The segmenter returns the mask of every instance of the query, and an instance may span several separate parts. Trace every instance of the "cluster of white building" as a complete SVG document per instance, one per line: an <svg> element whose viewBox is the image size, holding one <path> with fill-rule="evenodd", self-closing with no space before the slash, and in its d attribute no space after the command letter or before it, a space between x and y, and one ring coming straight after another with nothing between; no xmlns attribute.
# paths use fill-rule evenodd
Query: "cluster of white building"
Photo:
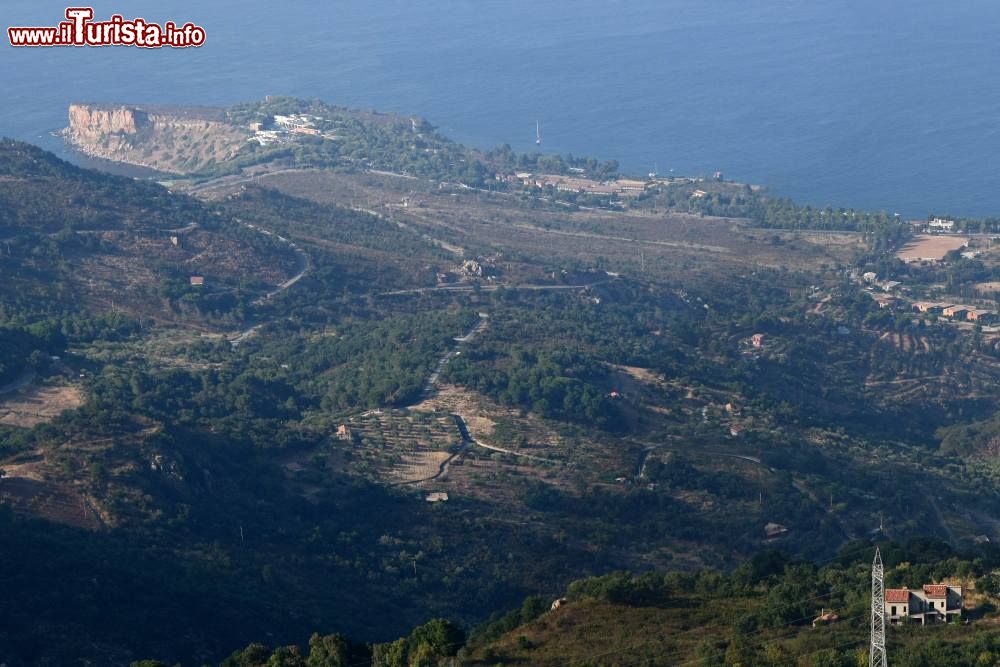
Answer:
<svg viewBox="0 0 1000 667"><path fill-rule="evenodd" d="M338 137L333 133L320 131L316 126L317 122L322 122L328 120L318 116L307 114L292 114L290 115L274 115L269 121L252 123L250 128L254 133L250 139L264 146L269 145L290 143L298 136L316 136L335 141Z"/></svg>

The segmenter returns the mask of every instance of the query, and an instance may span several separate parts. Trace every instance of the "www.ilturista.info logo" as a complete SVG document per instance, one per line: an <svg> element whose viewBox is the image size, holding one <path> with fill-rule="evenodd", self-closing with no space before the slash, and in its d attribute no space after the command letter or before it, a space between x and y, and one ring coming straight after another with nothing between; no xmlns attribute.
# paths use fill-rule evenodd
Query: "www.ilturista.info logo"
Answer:
<svg viewBox="0 0 1000 667"><path fill-rule="evenodd" d="M114 15L107 21L93 22L94 10L89 7L70 7L65 10L66 20L53 27L9 27L8 34L10 44L15 47L94 46L133 46L145 48L156 48L169 47L174 48L199 47L205 43L206 29L189 22L179 26L171 20L162 25L138 18L126 20L120 15Z"/></svg>

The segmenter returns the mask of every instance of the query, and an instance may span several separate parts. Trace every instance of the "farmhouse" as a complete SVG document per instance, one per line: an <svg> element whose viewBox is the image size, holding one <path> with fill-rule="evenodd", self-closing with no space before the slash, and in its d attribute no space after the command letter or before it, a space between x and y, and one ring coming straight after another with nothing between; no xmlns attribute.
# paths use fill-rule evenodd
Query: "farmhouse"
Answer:
<svg viewBox="0 0 1000 667"><path fill-rule="evenodd" d="M949 232L953 230L955 226L955 222L953 220L949 220L938 218L934 218L929 222L927 226L930 231L945 231Z"/></svg>
<svg viewBox="0 0 1000 667"><path fill-rule="evenodd" d="M951 305L943 309L943 314L947 317L961 320L966 319L968 313L971 309L970 307L962 305Z"/></svg>
<svg viewBox="0 0 1000 667"><path fill-rule="evenodd" d="M966 315L967 320L972 321L984 322L992 321L996 316L995 312L985 309L970 309Z"/></svg>
<svg viewBox="0 0 1000 667"><path fill-rule="evenodd" d="M921 301L913 303L913 306L917 311L925 313L941 313L946 308L952 307L952 304L948 303L935 302Z"/></svg>
<svg viewBox="0 0 1000 667"><path fill-rule="evenodd" d="M190 276L190 286L204 286L204 276Z"/></svg>
<svg viewBox="0 0 1000 667"><path fill-rule="evenodd" d="M765 337L764 333L756 333L751 336L750 341L752 346L756 348L762 347L764 343Z"/></svg>
<svg viewBox="0 0 1000 667"><path fill-rule="evenodd" d="M896 624L909 617L925 625L953 620L961 617L963 604L962 587L939 584L936 585L924 585L922 589L889 589L885 590L884 609L886 617L891 624Z"/></svg>

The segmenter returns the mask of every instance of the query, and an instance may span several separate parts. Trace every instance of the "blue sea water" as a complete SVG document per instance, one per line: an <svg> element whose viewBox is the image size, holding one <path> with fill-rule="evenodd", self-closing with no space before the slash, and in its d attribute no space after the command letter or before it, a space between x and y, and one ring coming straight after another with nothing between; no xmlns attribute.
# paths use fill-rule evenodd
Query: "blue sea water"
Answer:
<svg viewBox="0 0 1000 667"><path fill-rule="evenodd" d="M903 214L1000 215L1000 3L990 0L903 2L899 0L632 0L624 4L593 0L327 0L322 2L242 0L96 0L93 4L98 19L117 13L159 22L190 20L207 28L208 43L200 49L148 51L130 48L14 49L0 46L0 133L58 148L49 132L65 125L66 106L73 101L226 104L283 94L318 98L345 105L422 115L455 140L485 148L508 143L518 150L534 150L535 121L541 121L544 151L618 159L626 171L703 174L719 169L732 178L759 183L802 202L885 209ZM67 5L47 0L3 0L2 25L55 25Z"/></svg>

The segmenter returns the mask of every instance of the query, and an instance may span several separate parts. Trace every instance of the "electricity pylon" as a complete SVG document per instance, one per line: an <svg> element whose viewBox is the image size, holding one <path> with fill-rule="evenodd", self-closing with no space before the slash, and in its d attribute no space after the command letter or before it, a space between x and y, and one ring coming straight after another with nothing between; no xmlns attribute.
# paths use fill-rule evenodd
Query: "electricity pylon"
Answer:
<svg viewBox="0 0 1000 667"><path fill-rule="evenodd" d="M883 573L883 566L879 550L876 546L872 570L871 609L871 638L869 654L869 667L887 667L887 658L885 644L884 588Z"/></svg>

